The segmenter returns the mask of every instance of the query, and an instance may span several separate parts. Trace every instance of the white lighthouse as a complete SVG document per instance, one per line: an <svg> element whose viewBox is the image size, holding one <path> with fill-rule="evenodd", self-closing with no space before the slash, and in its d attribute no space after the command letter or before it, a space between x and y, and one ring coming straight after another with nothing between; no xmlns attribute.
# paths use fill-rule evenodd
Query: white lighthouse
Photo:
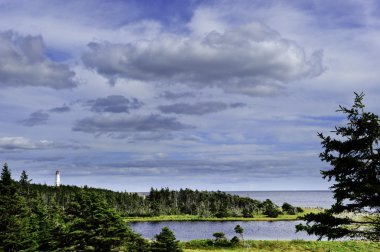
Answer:
<svg viewBox="0 0 380 252"><path fill-rule="evenodd" d="M60 186L61 182L60 175L60 171L58 170L56 171L55 184L56 186Z"/></svg>

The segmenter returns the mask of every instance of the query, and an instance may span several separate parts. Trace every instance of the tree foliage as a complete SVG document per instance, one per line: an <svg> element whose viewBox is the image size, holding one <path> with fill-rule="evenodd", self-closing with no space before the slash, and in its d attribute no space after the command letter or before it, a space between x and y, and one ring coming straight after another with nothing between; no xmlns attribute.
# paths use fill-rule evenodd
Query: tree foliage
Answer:
<svg viewBox="0 0 380 252"><path fill-rule="evenodd" d="M82 250L109 251L114 247L120 246L132 231L127 227L125 223L117 213L112 209L107 207L106 201L98 194L84 190L82 190L77 192L74 198L65 211L66 227L66 231L64 237L64 245L70 249L75 251Z"/></svg>
<svg viewBox="0 0 380 252"><path fill-rule="evenodd" d="M379 147L380 131L380 122L378 116L373 113L365 111L363 101L364 93L358 94L355 93L356 97L353 105L350 109L340 105L338 111L346 115L348 121L346 125L335 127L335 132L336 138L319 133L318 135L321 139L324 150L320 155L321 160L331 165L330 169L321 171L323 178L335 182L331 188L336 202L331 208L320 214L308 214L303 219L307 221L307 225L297 225L297 231L305 231L309 234L314 234L322 238L335 239L344 237L359 238L380 241L380 151Z"/></svg>
<svg viewBox="0 0 380 252"><path fill-rule="evenodd" d="M151 251L154 252L179 252L184 251L180 248L179 244L178 239L177 241L173 233L168 227L164 227L160 233L155 236L155 239L151 246Z"/></svg>
<svg viewBox="0 0 380 252"><path fill-rule="evenodd" d="M24 170L19 183L13 180L8 165L4 164L0 181L0 251L109 251L122 248L123 251L136 252L150 251L148 242L130 229L113 207L109 207L103 195L97 191L84 188L76 188L75 192L60 199L59 188L55 187L57 194L52 195L36 190L31 184ZM30 185L31 192L27 191Z"/></svg>

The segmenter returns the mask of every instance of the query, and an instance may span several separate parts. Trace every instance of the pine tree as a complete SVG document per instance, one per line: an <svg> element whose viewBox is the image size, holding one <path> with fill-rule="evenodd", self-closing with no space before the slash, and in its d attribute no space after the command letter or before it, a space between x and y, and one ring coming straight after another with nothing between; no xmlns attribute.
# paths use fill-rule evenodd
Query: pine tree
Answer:
<svg viewBox="0 0 380 252"><path fill-rule="evenodd" d="M152 244L150 249L154 252L181 252L182 250L179 245L179 241L177 241L175 236L171 230L167 227L164 227L160 233L155 236L155 240Z"/></svg>
<svg viewBox="0 0 380 252"><path fill-rule="evenodd" d="M132 232L119 215L112 209L107 206L105 199L98 194L85 190L81 190L75 194L73 201L69 205L65 212L67 227L64 243L65 247L70 250L84 250L109 251L114 247L120 246L132 233Z"/></svg>
<svg viewBox="0 0 380 252"><path fill-rule="evenodd" d="M324 179L333 180L334 184L331 188L336 202L331 208L322 213L316 214L308 214L303 219L307 221L306 225L297 225L297 231L305 231L309 234L314 234L322 238L335 239L345 237L369 239L376 241L380 241L380 150L379 146L380 134L380 122L378 116L364 110L365 106L362 102L364 94L356 94L354 105L350 109L343 106L337 111L347 115L348 125L336 127L334 132L337 137L333 138L319 133L324 150L320 155L321 160L331 164L331 169L320 171ZM358 214L362 216L355 216Z"/></svg>
<svg viewBox="0 0 380 252"><path fill-rule="evenodd" d="M20 196L18 192L18 188L16 182L11 177L11 173L7 164L4 164L1 175L0 186L0 247L2 247L4 251L17 251L25 249L35 250L38 246L38 244L32 231L30 224L30 210L27 206L25 198Z"/></svg>
<svg viewBox="0 0 380 252"><path fill-rule="evenodd" d="M21 189L21 193L25 195L28 195L29 193L30 182L32 181L28 176L25 170L23 170L21 174L19 182Z"/></svg>
<svg viewBox="0 0 380 252"><path fill-rule="evenodd" d="M234 229L235 232L240 235L242 242L243 240L243 246L244 244L244 237L243 235L244 231L243 227L239 226L241 225L236 225Z"/></svg>

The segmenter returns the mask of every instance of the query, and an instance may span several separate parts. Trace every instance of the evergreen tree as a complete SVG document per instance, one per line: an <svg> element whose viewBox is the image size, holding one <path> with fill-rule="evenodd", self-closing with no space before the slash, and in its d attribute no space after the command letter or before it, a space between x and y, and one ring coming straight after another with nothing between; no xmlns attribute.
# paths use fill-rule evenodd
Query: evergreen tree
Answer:
<svg viewBox="0 0 380 252"><path fill-rule="evenodd" d="M23 170L21 174L19 182L21 189L21 193L25 195L28 195L29 193L30 182L32 181L28 176L25 170Z"/></svg>
<svg viewBox="0 0 380 252"><path fill-rule="evenodd" d="M37 196L29 201L30 207L30 226L33 230L32 231L38 244L38 250L43 251L54 251L60 247L60 242L63 237L63 229L65 224L63 218L63 212L62 208L58 206L55 202L50 202L50 205L46 204L40 196Z"/></svg>
<svg viewBox="0 0 380 252"><path fill-rule="evenodd" d="M243 235L244 231L243 227L239 226L241 225L236 225L234 229L235 232L240 235L242 242L243 240L243 246L244 244L244 237Z"/></svg>
<svg viewBox="0 0 380 252"><path fill-rule="evenodd" d="M335 239L344 237L361 238L380 241L380 151L379 147L380 133L380 122L378 116L364 110L365 106L362 102L364 94L356 94L354 105L350 108L342 107L337 111L347 115L348 125L336 127L334 132L337 137L333 138L319 133L324 150L320 155L321 160L331 164L331 169L320 171L324 179L333 180L334 184L331 188L336 202L332 207L323 213L306 215L303 219L307 221L307 225L297 225L297 231L305 231L309 234L314 234L322 238ZM359 218L354 216L359 213L365 215Z"/></svg>
<svg viewBox="0 0 380 252"><path fill-rule="evenodd" d="M73 201L69 205L65 212L65 216L67 223L67 227L64 245L68 250L84 250L109 251L114 247L122 245L125 239L132 234L132 232L117 213L112 209L108 207L106 201L98 194L85 190L81 190L75 194Z"/></svg>
<svg viewBox="0 0 380 252"><path fill-rule="evenodd" d="M164 227L160 233L155 236L155 240L152 244L151 247L151 251L156 252L181 252L182 250L179 245L179 241L176 240L176 238L173 233L169 228L165 227Z"/></svg>
<svg viewBox="0 0 380 252"><path fill-rule="evenodd" d="M27 249L35 250L38 246L38 243L35 238L35 235L32 231L30 224L30 211L26 203L25 199L18 194L18 188L16 182L11 177L11 173L6 163L5 163L2 170L0 184L0 247L2 247L4 251L17 251Z"/></svg>

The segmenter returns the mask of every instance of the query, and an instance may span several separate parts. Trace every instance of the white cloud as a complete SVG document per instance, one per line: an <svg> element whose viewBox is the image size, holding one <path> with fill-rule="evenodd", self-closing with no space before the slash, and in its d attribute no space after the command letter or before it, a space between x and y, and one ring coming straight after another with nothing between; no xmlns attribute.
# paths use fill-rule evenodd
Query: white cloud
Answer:
<svg viewBox="0 0 380 252"><path fill-rule="evenodd" d="M89 44L90 51L83 55L83 61L88 67L96 69L98 73L108 78L112 85L119 78L131 79L162 83L183 83L197 87L217 86L227 92L254 95L270 94L279 90L285 83L319 75L323 72L322 59L322 53L318 51L309 56L305 54L304 50L294 42L283 38L275 31L259 23L250 23L252 24L222 33L214 31L200 37L181 37L169 35L163 36L159 39L147 41L139 41L127 44L93 43Z"/></svg>
<svg viewBox="0 0 380 252"><path fill-rule="evenodd" d="M26 150L41 149L51 147L53 143L51 142L46 140L34 141L30 139L22 137L3 137L1 138L0 139L0 149L5 150Z"/></svg>
<svg viewBox="0 0 380 252"><path fill-rule="evenodd" d="M41 36L22 36L11 31L8 32L0 33L0 87L42 86L57 89L74 88L77 84L73 79L75 73L69 69L66 65L54 62L47 58L44 52L44 44Z"/></svg>

